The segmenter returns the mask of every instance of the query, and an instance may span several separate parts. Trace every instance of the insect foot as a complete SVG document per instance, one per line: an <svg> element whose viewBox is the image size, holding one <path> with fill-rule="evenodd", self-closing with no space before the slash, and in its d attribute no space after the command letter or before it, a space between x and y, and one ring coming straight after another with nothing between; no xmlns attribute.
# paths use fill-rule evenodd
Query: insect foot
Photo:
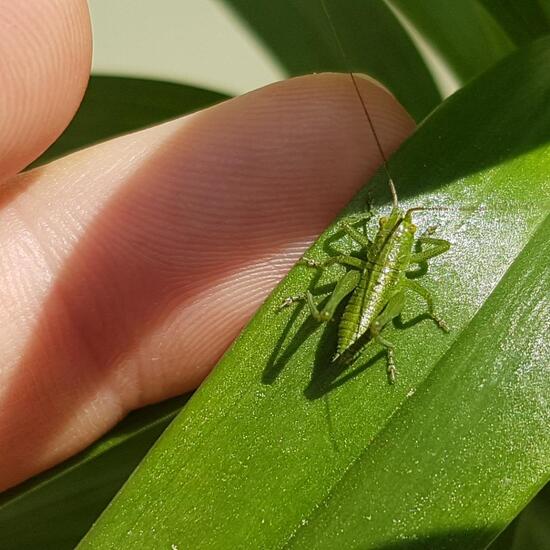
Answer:
<svg viewBox="0 0 550 550"><path fill-rule="evenodd" d="M442 319L434 315L432 315L432 319L433 319L440 329L447 333L451 331L447 323Z"/></svg>
<svg viewBox="0 0 550 550"><path fill-rule="evenodd" d="M297 302L302 301L305 299L305 295L296 295L294 296L290 296L284 299L282 303L280 305L278 309L281 310Z"/></svg>
<svg viewBox="0 0 550 550"><path fill-rule="evenodd" d="M395 364L394 354L392 349L387 349L387 369L388 379L390 384L395 384L397 376L397 372Z"/></svg>
<svg viewBox="0 0 550 550"><path fill-rule="evenodd" d="M299 264L304 265L308 267L315 268L320 267L321 264L315 260L308 258L302 257L298 262Z"/></svg>
<svg viewBox="0 0 550 550"><path fill-rule="evenodd" d="M439 227L436 225L430 226L423 232L422 236L430 236L436 233L436 232L438 228Z"/></svg>

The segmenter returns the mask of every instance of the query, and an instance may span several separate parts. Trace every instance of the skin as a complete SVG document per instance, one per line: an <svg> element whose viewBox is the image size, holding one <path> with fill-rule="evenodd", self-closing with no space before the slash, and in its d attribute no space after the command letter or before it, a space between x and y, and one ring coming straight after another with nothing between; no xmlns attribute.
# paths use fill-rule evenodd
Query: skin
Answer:
<svg viewBox="0 0 550 550"><path fill-rule="evenodd" d="M50 145L70 121L85 90L91 60L91 34L86 2L79 0L0 0L0 247L0 353L0 448L9 450L0 453L0 489L6 489L82 450L124 417L131 410L189 390L198 385L276 283L379 165L380 158L348 77L340 75L316 75L280 82L192 115L92 147L35 170L18 173ZM369 80L359 79L384 149L390 154L414 128L411 118L387 91Z"/></svg>

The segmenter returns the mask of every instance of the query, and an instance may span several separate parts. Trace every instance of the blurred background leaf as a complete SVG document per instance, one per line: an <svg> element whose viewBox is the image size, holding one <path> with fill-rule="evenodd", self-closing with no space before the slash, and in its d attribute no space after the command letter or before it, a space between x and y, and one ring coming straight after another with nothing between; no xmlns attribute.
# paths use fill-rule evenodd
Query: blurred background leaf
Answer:
<svg viewBox="0 0 550 550"><path fill-rule="evenodd" d="M513 42L478 0L416 0L412 2L408 0L391 0L390 4L409 21L420 35L425 38L434 50L448 66L457 80L458 84L462 85L489 68L506 55L512 52L514 48Z"/></svg>
<svg viewBox="0 0 550 550"><path fill-rule="evenodd" d="M516 44L521 45L526 44L549 33L550 33L550 0L479 0L493 16Z"/></svg>
<svg viewBox="0 0 550 550"><path fill-rule="evenodd" d="M39 549L44 550L69 550L75 547L159 436L185 404L189 396L182 396L132 413L115 428L79 455L15 488L0 494L0 548L7 550Z"/></svg>
<svg viewBox="0 0 550 550"><path fill-rule="evenodd" d="M83 100L77 113L67 128L54 144L35 162L33 166L45 163L84 147L122 134L141 129L204 108L228 98L225 94L181 84L141 79L92 75Z"/></svg>
<svg viewBox="0 0 550 550"><path fill-rule="evenodd" d="M409 36L388 6L379 0L326 0L331 17L340 37L347 61L343 59L331 30L329 22L318 0L280 0L260 9L256 0L225 0L251 27L284 67L290 76L327 71L345 72L351 70L368 74L376 78L390 89L416 120L422 119L440 102L441 98L432 76Z"/></svg>
<svg viewBox="0 0 550 550"><path fill-rule="evenodd" d="M490 550L550 550L550 484L547 484L512 523L508 526L490 546Z"/></svg>

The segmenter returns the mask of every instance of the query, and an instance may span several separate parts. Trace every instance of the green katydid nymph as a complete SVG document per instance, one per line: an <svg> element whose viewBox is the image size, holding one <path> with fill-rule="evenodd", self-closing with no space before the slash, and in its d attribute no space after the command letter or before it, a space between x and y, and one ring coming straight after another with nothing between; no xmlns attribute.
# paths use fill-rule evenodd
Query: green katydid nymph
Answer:
<svg viewBox="0 0 550 550"><path fill-rule="evenodd" d="M350 295L339 323L337 348L332 361L351 362L366 343L373 340L385 347L387 356L387 370L390 383L396 382L396 370L394 345L381 335L384 327L400 314L406 301L407 292L417 293L425 300L430 316L442 331L449 331L446 323L435 314L433 300L429 291L414 280L408 278L407 273L411 268L447 251L451 247L448 241L431 237L431 228L422 236L415 238L416 227L412 219L413 212L424 208L411 208L405 212L395 204L390 214L379 219L379 229L372 240L366 235L347 223L342 224L344 231L365 250L364 258L348 255L333 256L322 262L303 258L300 262L310 267L321 268L337 263L349 268L345 275L340 279L324 307L320 311L315 303L311 292L287 298L281 306L285 307L299 300L306 300L312 316L319 322L327 322L331 320L339 304ZM423 247L421 251L415 251L417 243Z"/></svg>

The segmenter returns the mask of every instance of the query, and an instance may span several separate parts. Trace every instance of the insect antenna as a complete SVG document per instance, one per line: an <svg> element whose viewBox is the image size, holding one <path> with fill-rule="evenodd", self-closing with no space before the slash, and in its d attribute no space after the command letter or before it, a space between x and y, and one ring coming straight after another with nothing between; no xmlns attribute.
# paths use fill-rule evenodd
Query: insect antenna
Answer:
<svg viewBox="0 0 550 550"><path fill-rule="evenodd" d="M380 141L365 100L360 91L355 75L350 69L350 65L349 60L346 54L335 26L328 10L325 0L320 0L322 7L330 26L333 35L341 56L350 76L356 93L359 99L373 136L382 161L384 170L388 179L388 183L392 198L393 207L398 208L398 199L396 189L393 180L389 171L387 159Z"/></svg>
<svg viewBox="0 0 550 550"><path fill-rule="evenodd" d="M479 210L474 207L427 207L420 206L416 207L408 208L407 213L411 212L420 211L460 211L473 212Z"/></svg>

